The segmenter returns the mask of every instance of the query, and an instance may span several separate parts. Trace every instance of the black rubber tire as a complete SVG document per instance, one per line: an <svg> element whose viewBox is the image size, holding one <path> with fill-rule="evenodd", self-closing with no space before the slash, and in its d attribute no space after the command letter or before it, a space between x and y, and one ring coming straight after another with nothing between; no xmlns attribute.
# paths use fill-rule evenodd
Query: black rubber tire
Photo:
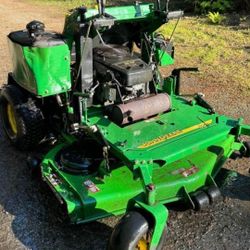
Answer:
<svg viewBox="0 0 250 250"><path fill-rule="evenodd" d="M204 209L210 205L210 201L208 195L203 191L199 191L193 195L192 198L193 201L195 205L195 210L199 211Z"/></svg>
<svg viewBox="0 0 250 250"><path fill-rule="evenodd" d="M250 157L250 141L245 141L244 144L245 148L246 146L246 151L244 156L246 157Z"/></svg>
<svg viewBox="0 0 250 250"><path fill-rule="evenodd" d="M25 150L32 149L38 145L45 136L45 124L44 117L41 110L37 106L34 100L29 96L19 87L15 85L7 85L2 89L0 97L0 121L3 127L3 129L8 138L14 146L21 150ZM15 119L17 132L15 134L11 128L7 112L7 107L8 103L13 109Z"/></svg>
<svg viewBox="0 0 250 250"><path fill-rule="evenodd" d="M122 218L116 226L113 231L109 240L108 247L107 245L107 250L135 250L137 245L139 241L145 234L149 233L150 228L149 224L147 220L140 212L136 211L130 211L124 216ZM161 250L166 240L167 234L167 227L165 227L159 243L156 249Z"/></svg>
<svg viewBox="0 0 250 250"><path fill-rule="evenodd" d="M209 198L210 204L216 203L215 202L220 200L221 196L221 193L219 188L215 186L212 186L210 187L205 191Z"/></svg>

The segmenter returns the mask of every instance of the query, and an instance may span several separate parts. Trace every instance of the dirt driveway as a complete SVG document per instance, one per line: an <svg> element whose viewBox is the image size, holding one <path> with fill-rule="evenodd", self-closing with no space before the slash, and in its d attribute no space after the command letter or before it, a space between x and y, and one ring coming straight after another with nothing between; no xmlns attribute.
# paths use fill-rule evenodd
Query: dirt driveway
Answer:
<svg viewBox="0 0 250 250"><path fill-rule="evenodd" d="M7 143L1 131L0 157L0 249L92 249L105 249L106 243L113 226L117 223L117 218L107 219L97 222L75 227L63 224L57 216L53 198L37 181L33 180L25 164L26 155L16 151ZM190 210L180 212L171 210L169 224L169 239L164 249L233 249L250 249L250 177L249 172L250 160L242 159L236 162L231 160L226 167L234 170L239 174L233 174L228 180L228 185L223 187L224 200L218 204L202 212L197 213ZM1 59L0 80L3 84L10 69L10 63L6 40L6 35L12 30L23 29L28 22L34 19L44 21L49 29L61 31L63 23L63 14L53 7L45 7L35 4L29 4L21 0L0 0L0 53ZM230 85L230 80L221 82L211 73L205 80L199 77L194 81L190 75L186 80L190 83L189 90L196 88L197 82L209 101L219 111L236 117L243 116L250 123L250 95L249 90Z"/></svg>

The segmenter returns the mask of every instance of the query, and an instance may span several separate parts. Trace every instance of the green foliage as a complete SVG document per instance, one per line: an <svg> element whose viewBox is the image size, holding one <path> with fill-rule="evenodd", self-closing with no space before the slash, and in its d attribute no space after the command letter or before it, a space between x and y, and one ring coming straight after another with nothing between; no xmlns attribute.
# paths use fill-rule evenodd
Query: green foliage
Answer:
<svg viewBox="0 0 250 250"><path fill-rule="evenodd" d="M218 12L209 12L207 16L210 22L214 24L221 24L221 23L225 18Z"/></svg>
<svg viewBox="0 0 250 250"><path fill-rule="evenodd" d="M196 1L190 0L186 0L186 1L194 6L194 9L196 13L202 13L202 14L210 12L218 12L223 13L232 9L233 7L233 1L231 0L194 0Z"/></svg>

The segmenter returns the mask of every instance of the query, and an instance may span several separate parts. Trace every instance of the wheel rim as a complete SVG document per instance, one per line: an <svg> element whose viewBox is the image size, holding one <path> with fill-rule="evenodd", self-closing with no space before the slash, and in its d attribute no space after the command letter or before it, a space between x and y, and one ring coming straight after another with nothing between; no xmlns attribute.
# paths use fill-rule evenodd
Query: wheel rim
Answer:
<svg viewBox="0 0 250 250"><path fill-rule="evenodd" d="M10 128L13 134L16 135L17 133L17 127L15 115L13 106L9 104L7 104L7 113L8 121L10 125Z"/></svg>
<svg viewBox="0 0 250 250"><path fill-rule="evenodd" d="M147 243L146 239L142 238L143 239L140 239L136 247L136 249L141 250L148 250L149 249L148 246L148 241Z"/></svg>

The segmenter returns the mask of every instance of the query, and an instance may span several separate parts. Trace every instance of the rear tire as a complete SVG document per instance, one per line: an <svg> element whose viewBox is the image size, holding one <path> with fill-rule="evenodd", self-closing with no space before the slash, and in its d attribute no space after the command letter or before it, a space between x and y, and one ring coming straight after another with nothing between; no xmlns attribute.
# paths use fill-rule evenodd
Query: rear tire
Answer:
<svg viewBox="0 0 250 250"><path fill-rule="evenodd" d="M245 140L244 145L246 149L245 155L243 156L248 157L250 157L250 141L246 141Z"/></svg>
<svg viewBox="0 0 250 250"><path fill-rule="evenodd" d="M130 211L124 216L116 226L113 231L110 238L107 249L110 250L118 250L116 249L123 250L148 250L150 245L147 238L151 231L148 220L138 211ZM166 240L167 232L167 228L165 227L159 243L156 249L161 250Z"/></svg>
<svg viewBox="0 0 250 250"><path fill-rule="evenodd" d="M44 117L41 111L36 104L34 99L29 96L19 87L15 85L7 85L2 89L0 97L0 121L3 127L5 133L13 145L22 150L32 149L38 145L45 136L45 124Z"/></svg>

